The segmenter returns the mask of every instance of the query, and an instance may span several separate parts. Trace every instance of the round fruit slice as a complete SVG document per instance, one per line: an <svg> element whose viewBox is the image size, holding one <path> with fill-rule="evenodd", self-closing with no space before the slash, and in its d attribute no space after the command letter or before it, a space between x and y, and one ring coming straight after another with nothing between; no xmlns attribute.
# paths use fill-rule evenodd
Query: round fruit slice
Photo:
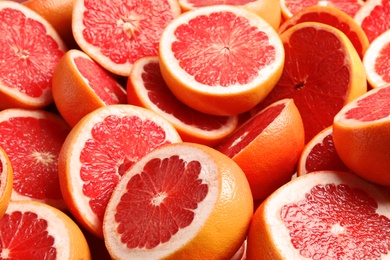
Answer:
<svg viewBox="0 0 390 260"><path fill-rule="evenodd" d="M200 143L211 146L216 144L232 132L236 127L238 123L238 116L215 116L199 112L189 107L177 99L172 93L161 76L158 57L144 57L135 62L130 73L127 85L128 103L151 109L170 121L179 133L183 141Z"/></svg>
<svg viewBox="0 0 390 260"><path fill-rule="evenodd" d="M1 219L5 212L9 204L11 198L13 179L13 171L11 163L8 156L4 150L4 149L0 147L0 219Z"/></svg>
<svg viewBox="0 0 390 260"><path fill-rule="evenodd" d="M137 161L156 147L169 143L181 142L180 136L172 125L165 119L154 112L143 108L130 105L110 105L98 109L88 114L74 126L64 143L59 156L59 173L61 190L65 201L70 211L82 226L97 236L102 237L102 222L105 209L112 192L123 174Z"/></svg>
<svg viewBox="0 0 390 260"><path fill-rule="evenodd" d="M103 228L106 245L113 259L186 259L190 258L205 259L230 259L243 244L253 213L253 201L248 183L244 174L238 165L228 157L212 148L202 145L184 142L176 144L170 144L157 148L138 161L122 178L115 189L109 202L106 211Z"/></svg>
<svg viewBox="0 0 390 260"><path fill-rule="evenodd" d="M348 104L335 116L333 126L333 139L336 150L343 162L355 173L366 179L379 184L390 186L390 134L390 108L389 104L390 94L390 84L385 86L371 90Z"/></svg>
<svg viewBox="0 0 390 260"><path fill-rule="evenodd" d="M51 78L58 60L64 55L66 48L60 37L51 25L42 17L30 9L20 4L9 1L0 1L0 18L1 22L0 29L0 109L20 107L21 108L42 108L49 104L53 101L51 89Z"/></svg>
<svg viewBox="0 0 390 260"><path fill-rule="evenodd" d="M237 6L220 5L205 7L189 12L185 12L166 27L161 37L159 53L161 73L167 85L178 99L189 106L204 113L225 116L240 114L251 109L269 93L276 83L281 75L284 61L284 50L278 34L270 25L257 15Z"/></svg>
<svg viewBox="0 0 390 260"><path fill-rule="evenodd" d="M390 65L389 61L390 53L390 29L380 35L372 41L368 49L366 54L363 59L363 65L364 65L370 87L375 88L383 86L390 83Z"/></svg>
<svg viewBox="0 0 390 260"><path fill-rule="evenodd" d="M365 32L370 42L372 42L374 39L387 30L390 29L390 22L389 18L390 14L390 0L367 0L364 4L359 10L354 17L355 20L361 27Z"/></svg>
<svg viewBox="0 0 390 260"><path fill-rule="evenodd" d="M127 103L127 94L123 87L97 63L91 59L88 55L81 51L77 50L69 50L59 61L53 75L52 88L54 101L59 112L68 123L73 126L83 117L89 113L103 106L115 104L123 104Z"/></svg>
<svg viewBox="0 0 390 260"><path fill-rule="evenodd" d="M91 0L74 0L72 23L72 28L74 37L80 48L110 72L124 76L128 76L132 65L140 57L157 55L160 38L163 30L167 24L180 14L181 10L176 0L155 0L135 1L131 0L121 1Z"/></svg>
<svg viewBox="0 0 390 260"><path fill-rule="evenodd" d="M305 142L309 141L318 133L333 123L333 118L345 104L363 94L367 91L367 82L363 64L357 52L346 35L336 28L322 23L314 22L303 22L295 25L280 35L286 52L286 58L282 76L277 84L270 93L253 111L254 113L281 99L292 97L302 117L305 129Z"/></svg>
<svg viewBox="0 0 390 260"><path fill-rule="evenodd" d="M184 12L207 6L223 4L234 5L242 7L257 14L265 20L276 30L277 30L281 22L281 10L279 1L271 0L227 0L223 1L219 0L178 0L178 2L183 12Z"/></svg>
<svg viewBox="0 0 390 260"><path fill-rule="evenodd" d="M64 213L53 207L39 202L27 201L12 201L9 205L5 215L0 220L0 235L1 239L0 250L2 259L84 259L86 260L91 259L90 252L87 242L82 232L75 222Z"/></svg>
<svg viewBox="0 0 390 260"><path fill-rule="evenodd" d="M254 214L248 233L247 246L247 259L384 259L388 259L390 234L390 197L383 189L351 173L328 171L317 171L294 179L279 189L263 202Z"/></svg>
<svg viewBox="0 0 390 260"><path fill-rule="evenodd" d="M276 102L258 113L252 117L214 148L218 150L233 159L243 170L249 182L254 200L264 199L275 190L290 180L295 171L296 165L304 146L304 129L302 120L298 110L292 99L286 99Z"/></svg>
<svg viewBox="0 0 390 260"><path fill-rule="evenodd" d="M349 39L362 59L369 45L368 38L363 30L356 22L353 18L344 12L336 8L328 6L323 6L318 5L314 6L308 7L299 11L281 25L278 31L279 35L296 24L304 22L318 22L330 25L338 29L344 33Z"/></svg>
<svg viewBox="0 0 390 260"><path fill-rule="evenodd" d="M306 174L311 172L323 170L342 171L350 171L347 166L343 163L338 154L334 146L333 137L333 130L332 126L329 126L316 135L314 138L307 143L302 152L300 158L298 162L297 173L298 176Z"/></svg>
<svg viewBox="0 0 390 260"><path fill-rule="evenodd" d="M13 169L13 191L11 197L12 200L35 200L49 204L63 210L66 209L60 190L58 176L58 156L63 143L70 130L70 128L62 118L56 114L41 110L32 110L12 108L0 111L0 146L4 149L8 156Z"/></svg>
<svg viewBox="0 0 390 260"><path fill-rule="evenodd" d="M328 6L336 8L344 12L351 17L355 17L354 16L365 2L362 0L325 0L327 1L319 0L280 0L281 6L282 15L286 20L303 9L307 7L318 5Z"/></svg>

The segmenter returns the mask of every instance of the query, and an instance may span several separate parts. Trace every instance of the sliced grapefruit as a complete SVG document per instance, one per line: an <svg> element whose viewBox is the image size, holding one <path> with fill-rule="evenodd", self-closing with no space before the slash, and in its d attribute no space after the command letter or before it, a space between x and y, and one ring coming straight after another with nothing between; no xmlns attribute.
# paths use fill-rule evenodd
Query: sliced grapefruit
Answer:
<svg viewBox="0 0 390 260"><path fill-rule="evenodd" d="M313 22L303 22L295 25L280 35L285 48L286 58L282 76L270 93L253 111L253 114L278 100L292 97L302 117L305 129L305 142L309 141L319 132L333 123L333 118L345 104L363 94L367 91L367 82L363 64L357 52L346 35L336 28L323 23Z"/></svg>
<svg viewBox="0 0 390 260"><path fill-rule="evenodd" d="M73 126L83 117L94 110L103 106L115 104L123 104L127 103L127 95L125 89L109 73L82 51L78 50L69 50L59 61L53 75L52 88L54 101L59 112L64 119L72 126Z"/></svg>
<svg viewBox="0 0 390 260"><path fill-rule="evenodd" d="M58 171L58 157L63 143L70 130L70 128L62 118L54 113L41 110L34 110L11 108L0 111L0 146L4 149L8 156L13 169L13 189L11 197L12 200L34 200L46 203L56 207L62 210L66 209L59 186Z"/></svg>
<svg viewBox="0 0 390 260"><path fill-rule="evenodd" d="M271 0L223 0L225 1L217 0L178 0L178 2L183 12L184 12L207 6L224 4L237 6L242 7L257 14L265 20L276 30L277 30L280 25L281 21L281 10L279 1Z"/></svg>
<svg viewBox="0 0 390 260"><path fill-rule="evenodd" d="M13 179L13 171L11 163L8 156L4 150L4 149L0 147L0 219L1 219L5 212L9 204L11 198Z"/></svg>
<svg viewBox="0 0 390 260"><path fill-rule="evenodd" d="M389 60L390 54L390 29L389 29L383 33L373 40L370 45L367 51L367 55L364 56L363 63L367 75L367 79L369 83L370 87L375 88L380 87L389 83L390 83L390 64Z"/></svg>
<svg viewBox="0 0 390 260"><path fill-rule="evenodd" d="M248 233L247 248L247 259L388 259L389 254L390 206L390 197L383 189L351 173L330 171L318 171L296 178L276 191L262 203L255 213Z"/></svg>
<svg viewBox="0 0 390 260"><path fill-rule="evenodd" d="M1 22L0 31L0 109L13 108L42 108L48 105L53 101L51 89L51 79L56 65L67 49L61 38L52 26L44 18L25 6L11 1L0 1L0 18Z"/></svg>
<svg viewBox="0 0 390 260"><path fill-rule="evenodd" d="M5 215L0 220L0 235L1 239L0 250L2 259L84 259L86 260L91 259L90 251L86 240L82 232L75 222L60 210L43 203L31 201L14 201L10 203Z"/></svg>
<svg viewBox="0 0 390 260"><path fill-rule="evenodd" d="M390 22L389 18L390 14L390 0L367 0L364 4L359 10L354 17L356 21L362 28L365 32L370 42L372 42L374 39L387 30L390 29Z"/></svg>
<svg viewBox="0 0 390 260"><path fill-rule="evenodd" d="M161 38L159 50L160 67L162 75L167 85L178 99L189 106L204 113L223 116L236 115L251 109L269 93L276 83L281 75L284 62L284 50L278 34L270 25L257 15L237 6L221 5L215 5L201 8L184 13L169 24L165 29Z"/></svg>
<svg viewBox="0 0 390 260"><path fill-rule="evenodd" d="M349 39L362 59L369 45L368 39L365 33L361 27L357 23L353 18L344 12L334 7L327 6L315 5L303 9L294 14L291 18L285 21L279 28L278 33L280 34L294 25L298 23L307 22L319 22L330 25L342 31Z"/></svg>
<svg viewBox="0 0 390 260"><path fill-rule="evenodd" d="M166 119L154 112L143 108L130 105L110 105L98 109L88 114L73 127L62 147L59 158L59 174L61 191L70 211L78 222L87 230L102 238L102 222L105 209L112 192L118 182L127 169L142 157L158 146L168 143L181 142L180 136L172 125Z"/></svg>
<svg viewBox="0 0 390 260"><path fill-rule="evenodd" d="M145 56L157 55L159 43L162 31L168 23L180 14L181 10L176 0L161 0L157 2L155 0L137 1L128 0L124 1L84 0L75 0L73 9L72 28L74 37L80 48L110 72L123 76L129 76L131 65L138 59Z"/></svg>
<svg viewBox="0 0 390 260"><path fill-rule="evenodd" d="M373 89L348 104L335 116L333 126L333 139L336 150L343 162L355 173L366 179L379 184L390 186L390 148L390 108L389 104L390 94L390 84L379 88Z"/></svg>
<svg viewBox="0 0 390 260"><path fill-rule="evenodd" d="M228 259L232 258L244 242L253 211L253 202L250 189L244 173L236 163L225 155L207 146L185 142L176 144L169 144L155 149L133 165L131 169L125 173L115 189L106 209L103 228L106 245L113 259Z"/></svg>
<svg viewBox="0 0 390 260"><path fill-rule="evenodd" d="M306 174L311 172L323 170L342 171L350 171L347 166L343 163L338 154L334 146L333 137L333 130L332 126L329 126L316 135L315 137L306 144L301 154L298 162L297 173L298 176Z"/></svg>
<svg viewBox="0 0 390 260"><path fill-rule="evenodd" d="M232 132L236 127L238 123L238 116L215 116L199 112L187 106L175 97L165 83L160 72L159 61L157 56L151 57L144 57L135 62L131 70L127 85L128 103L133 104L150 109L158 113L171 122L179 133L183 141L200 143L211 146L215 145Z"/></svg>
<svg viewBox="0 0 390 260"><path fill-rule="evenodd" d="M233 159L243 170L249 182L254 200L263 200L275 190L290 180L295 171L298 160L304 146L304 128L301 116L292 99L285 99L276 102L255 115L238 128L221 142L215 148Z"/></svg>

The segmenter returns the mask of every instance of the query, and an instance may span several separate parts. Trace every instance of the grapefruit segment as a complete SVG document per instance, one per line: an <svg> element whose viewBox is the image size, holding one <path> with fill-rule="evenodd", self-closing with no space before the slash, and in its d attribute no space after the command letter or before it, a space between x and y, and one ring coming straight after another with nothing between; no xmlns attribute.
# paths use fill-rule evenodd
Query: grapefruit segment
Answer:
<svg viewBox="0 0 390 260"><path fill-rule="evenodd" d="M123 176L114 191L105 212L103 229L106 245L112 257L116 259L127 259L135 257L151 259L184 259L189 258L208 259L213 258L230 259L244 243L247 231L253 211L253 201L247 180L241 169L230 158L207 146L184 142L175 144L168 144L155 149L140 160Z"/></svg>

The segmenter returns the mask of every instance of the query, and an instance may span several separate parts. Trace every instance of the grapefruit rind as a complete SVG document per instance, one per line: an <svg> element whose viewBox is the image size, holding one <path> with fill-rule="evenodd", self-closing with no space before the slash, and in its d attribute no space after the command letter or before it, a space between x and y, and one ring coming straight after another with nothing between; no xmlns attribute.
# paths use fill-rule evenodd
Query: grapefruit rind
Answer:
<svg viewBox="0 0 390 260"><path fill-rule="evenodd" d="M3 216L7 208L10 201L12 192L13 176L13 171L12 166L6 153L3 148L0 147L0 162L2 170L2 172L0 172L0 218Z"/></svg>

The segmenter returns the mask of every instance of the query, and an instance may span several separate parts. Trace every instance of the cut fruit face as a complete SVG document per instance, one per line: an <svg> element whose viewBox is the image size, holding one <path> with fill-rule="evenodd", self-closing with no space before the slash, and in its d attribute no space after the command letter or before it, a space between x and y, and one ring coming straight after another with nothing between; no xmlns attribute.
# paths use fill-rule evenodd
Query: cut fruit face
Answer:
<svg viewBox="0 0 390 260"><path fill-rule="evenodd" d="M161 73L167 85L178 99L189 106L204 113L219 115L235 115L247 111L264 98L276 83L280 76L284 61L284 51L279 37L273 28L257 15L239 7L223 5L200 8L193 11L184 13L165 28L160 41L159 54Z"/></svg>
<svg viewBox="0 0 390 260"><path fill-rule="evenodd" d="M129 76L131 65L138 59L145 56L153 56L157 55L159 41L162 31L168 23L180 14L180 8L175 0L164 0L159 1L151 0L139 2L135 1L128 1L76 0L73 9L72 28L75 39L79 46L84 51L102 66L113 73L124 76Z"/></svg>

